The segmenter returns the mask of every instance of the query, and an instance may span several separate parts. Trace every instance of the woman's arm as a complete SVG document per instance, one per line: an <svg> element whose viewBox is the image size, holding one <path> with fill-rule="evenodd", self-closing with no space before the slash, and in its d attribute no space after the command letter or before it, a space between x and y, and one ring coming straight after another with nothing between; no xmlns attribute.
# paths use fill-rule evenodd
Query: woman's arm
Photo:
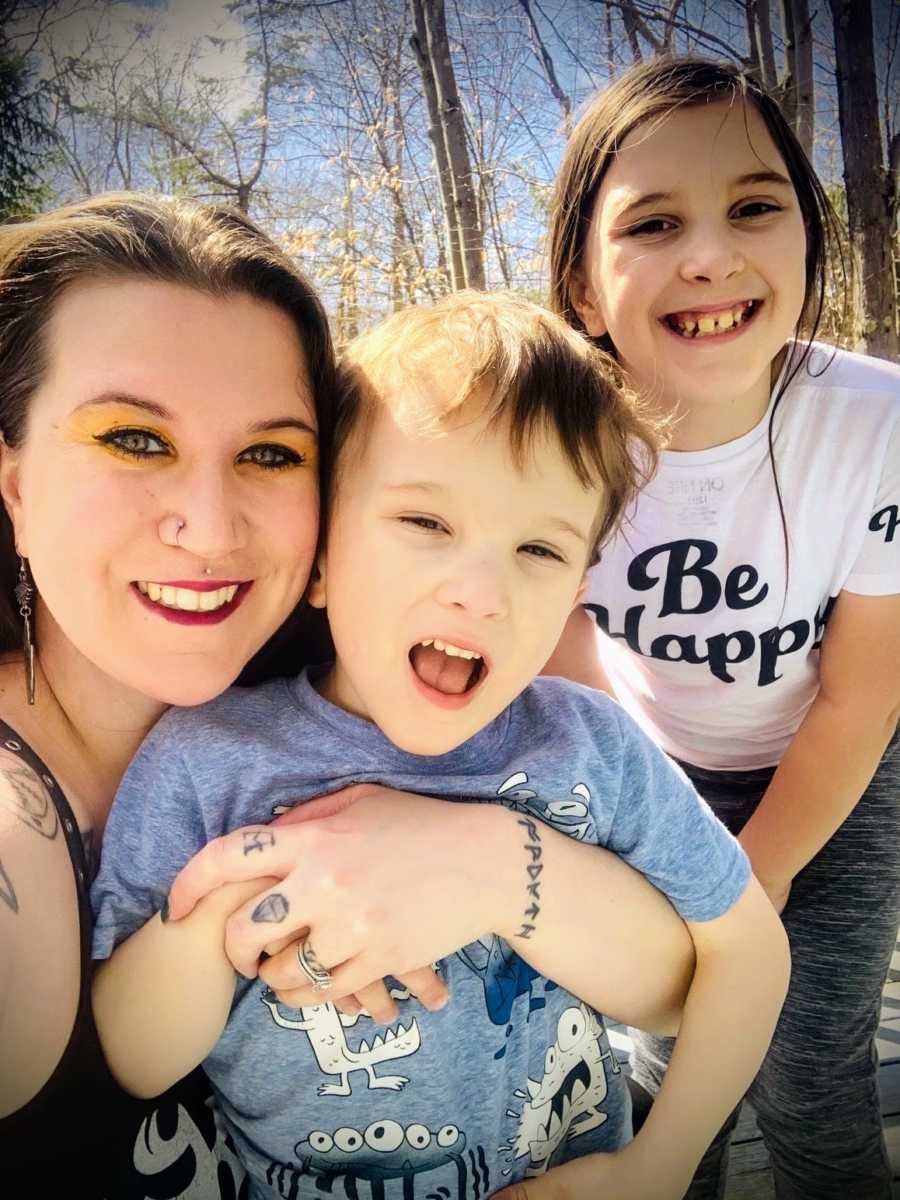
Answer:
<svg viewBox="0 0 900 1200"><path fill-rule="evenodd" d="M842 592L835 606L822 643L820 663L820 690L786 752L758 808L739 836L759 879L779 912L785 907L792 880L844 822L867 787L896 728L900 709L900 596L867 596Z"/></svg>
<svg viewBox="0 0 900 1200"><path fill-rule="evenodd" d="M615 1019L663 1032L675 1031L693 968L693 944L686 927L666 900L653 886L609 851L586 845L500 805L447 802L364 785L300 806L301 823L234 832L207 845L178 876L169 895L172 918L188 913L198 898L224 882L265 872L281 880L272 891L285 918L276 928L253 920L263 894L236 912L226 924L226 947L233 965L245 975L256 975L261 950L273 940L307 928L319 960L326 966L336 965L331 996L353 995L388 973L407 982L411 970L446 956L490 931L505 937L531 966ZM293 947L267 961L259 974L293 1004L317 1002L312 992L301 986ZM529 867L541 866L539 896L536 903Z"/></svg>
<svg viewBox="0 0 900 1200"><path fill-rule="evenodd" d="M95 1017L105 1057L114 1076L125 1090L142 1097L156 1096L192 1070L209 1053L225 1026L234 992L235 975L222 947L224 923L233 909L259 890L260 880L228 885L202 900L187 919L176 924L164 922L158 914L118 946L109 959L97 965L92 992Z"/></svg>

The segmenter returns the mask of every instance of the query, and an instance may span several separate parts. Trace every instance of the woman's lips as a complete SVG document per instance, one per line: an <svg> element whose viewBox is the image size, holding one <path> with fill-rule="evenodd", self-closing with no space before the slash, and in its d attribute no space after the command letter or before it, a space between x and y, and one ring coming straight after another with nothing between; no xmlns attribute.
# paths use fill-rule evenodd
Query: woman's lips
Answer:
<svg viewBox="0 0 900 1200"><path fill-rule="evenodd" d="M252 586L253 581L205 581L174 581L163 583L150 581L131 584L132 591L145 608L171 623L186 625L214 625L228 619L241 604ZM236 589L231 599L209 611L179 607L174 603L166 603L162 598L164 588L174 592L192 592L200 594ZM155 599L149 593L156 594L157 588L162 595ZM177 602L181 597L166 596Z"/></svg>

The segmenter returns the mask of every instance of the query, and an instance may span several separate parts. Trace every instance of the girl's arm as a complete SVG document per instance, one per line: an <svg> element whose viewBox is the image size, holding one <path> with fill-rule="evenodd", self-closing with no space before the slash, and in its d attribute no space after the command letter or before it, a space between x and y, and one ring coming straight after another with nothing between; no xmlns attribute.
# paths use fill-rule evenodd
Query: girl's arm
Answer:
<svg viewBox="0 0 900 1200"><path fill-rule="evenodd" d="M542 675L563 677L605 692L614 697L614 689L602 665L599 653L597 625L586 610L578 603L571 613L555 650L542 671Z"/></svg>
<svg viewBox="0 0 900 1200"><path fill-rule="evenodd" d="M842 592L835 606L822 643L820 663L820 690L781 762L757 810L739 835L754 870L779 912L785 906L794 876L812 859L846 819L866 789L897 726L900 709L900 596L869 596Z"/></svg>
<svg viewBox="0 0 900 1200"><path fill-rule="evenodd" d="M178 876L169 895L172 918L188 913L198 898L224 882L264 872L280 879L275 888L285 919L276 929L252 921L259 897L232 916L226 927L226 945L232 964L245 975L256 975L260 953L276 932L281 938L308 927L318 958L326 965L336 964L332 997L354 995L389 974L405 982L413 970L448 955L490 931L507 937L530 965L613 1018L661 1032L675 1032L693 969L693 944L686 927L665 898L650 883L611 852L578 841L539 823L541 882L538 913L528 914L534 903L528 866L537 864L529 847L533 822L498 805L455 803L396 792L376 785L363 785L299 806L293 823L267 826L265 845L248 855L242 851L247 837L259 844L254 830L240 830L209 843ZM316 1003L313 992L298 987L295 949L291 946L265 963L259 974L292 1005ZM515 936L526 922L535 926L527 938Z"/></svg>
<svg viewBox="0 0 900 1200"><path fill-rule="evenodd" d="M229 1014L235 983L234 971L224 952L224 922L233 909L259 890L262 880L225 886L201 901L188 919L177 923L162 922L159 913L117 947L109 959L97 965L92 992L95 1017L104 1054L113 1074L124 1089L137 1096L150 1097L160 1094L202 1061L220 1036Z"/></svg>

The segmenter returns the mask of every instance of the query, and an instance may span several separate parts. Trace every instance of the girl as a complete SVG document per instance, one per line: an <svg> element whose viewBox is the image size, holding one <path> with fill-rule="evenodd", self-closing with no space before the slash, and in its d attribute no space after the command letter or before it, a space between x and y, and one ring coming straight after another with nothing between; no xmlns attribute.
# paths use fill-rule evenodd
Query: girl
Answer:
<svg viewBox="0 0 900 1200"><path fill-rule="evenodd" d="M790 992L767 1059L749 1094L771 1156L778 1200L888 1200L891 1174L881 1129L874 1044L882 988L895 938L900 897L900 553L900 372L896 367L814 343L824 298L826 253L836 225L825 192L775 103L737 68L694 59L661 59L629 71L594 100L570 139L558 183L551 233L552 285L555 309L608 348L670 427L671 439L656 477L603 557L548 669L605 685L591 665L598 639L604 671L621 702L684 768L718 815L739 837L789 934L794 964ZM696 1174L690 1200L724 1196L727 1144L736 1113ZM671 1052L671 1041L637 1034L636 1078L655 1092Z"/></svg>

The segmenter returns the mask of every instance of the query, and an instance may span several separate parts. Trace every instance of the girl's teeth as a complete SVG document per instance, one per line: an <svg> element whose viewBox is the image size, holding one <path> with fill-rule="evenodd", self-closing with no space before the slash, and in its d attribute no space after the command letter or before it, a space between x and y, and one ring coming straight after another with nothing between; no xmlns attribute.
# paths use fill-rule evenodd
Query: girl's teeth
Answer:
<svg viewBox="0 0 900 1200"><path fill-rule="evenodd" d="M230 602L236 594L237 585L230 585L210 591L197 591L193 589L162 585L151 582L139 582L138 586L140 591L148 596L150 600L168 607L186 611L212 612Z"/></svg>
<svg viewBox="0 0 900 1200"><path fill-rule="evenodd" d="M715 314L705 314L685 315L673 314L669 319L670 325L683 336L702 337L725 332L742 324L749 317L756 307L755 302L743 302L731 310L723 310Z"/></svg>

